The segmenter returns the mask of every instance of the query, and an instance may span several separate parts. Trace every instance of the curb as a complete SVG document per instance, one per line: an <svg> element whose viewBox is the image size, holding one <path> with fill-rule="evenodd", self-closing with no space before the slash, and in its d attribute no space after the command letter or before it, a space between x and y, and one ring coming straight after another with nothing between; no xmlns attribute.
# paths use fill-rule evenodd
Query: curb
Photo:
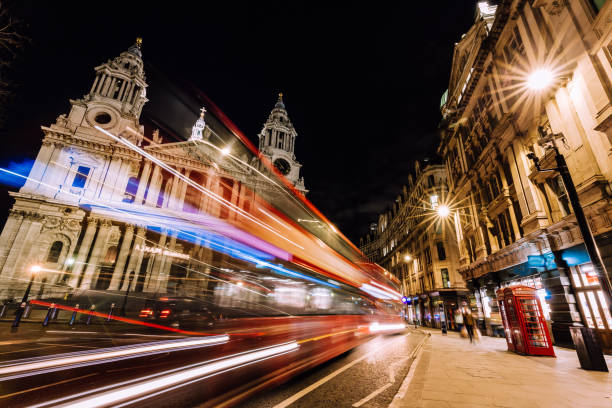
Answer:
<svg viewBox="0 0 612 408"><path fill-rule="evenodd" d="M431 338L431 333L420 330L413 330L418 331L426 335L415 348L409 357L413 359L411 363L410 368L392 401L389 406L389 408L399 408L401 403L407 392L421 357L421 351L425 342Z"/></svg>

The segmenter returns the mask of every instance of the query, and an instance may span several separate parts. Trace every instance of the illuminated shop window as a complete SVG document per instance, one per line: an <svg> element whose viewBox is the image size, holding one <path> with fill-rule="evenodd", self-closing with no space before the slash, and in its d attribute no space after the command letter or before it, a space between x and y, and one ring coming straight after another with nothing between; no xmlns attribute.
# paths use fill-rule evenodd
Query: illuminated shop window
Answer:
<svg viewBox="0 0 612 408"><path fill-rule="evenodd" d="M575 291L577 294L580 308L584 319L588 327L603 330L612 330L612 318L602 291L598 277L595 272L591 263L587 263L571 268L571 276Z"/></svg>

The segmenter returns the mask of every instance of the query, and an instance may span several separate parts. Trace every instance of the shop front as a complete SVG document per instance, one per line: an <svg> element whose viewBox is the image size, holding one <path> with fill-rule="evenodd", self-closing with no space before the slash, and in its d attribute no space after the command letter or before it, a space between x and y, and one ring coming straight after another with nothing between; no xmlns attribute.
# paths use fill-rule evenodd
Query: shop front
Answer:
<svg viewBox="0 0 612 408"><path fill-rule="evenodd" d="M603 348L608 351L612 351L612 318L605 300L599 280L594 272L584 245L580 244L563 250L528 256L526 262L469 280L468 284L472 292L472 300L470 304L477 313L479 324L486 334L503 336L503 329L501 317L495 294L497 290L510 287L521 286L532 287L541 303L545 320L554 343L558 345L573 345L568 327L582 324L595 330Z"/></svg>

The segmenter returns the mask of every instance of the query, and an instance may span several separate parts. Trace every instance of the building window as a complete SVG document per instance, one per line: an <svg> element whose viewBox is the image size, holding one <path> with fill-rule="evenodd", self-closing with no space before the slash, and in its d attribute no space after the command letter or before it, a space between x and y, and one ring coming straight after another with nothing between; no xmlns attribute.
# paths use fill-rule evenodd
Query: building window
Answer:
<svg viewBox="0 0 612 408"><path fill-rule="evenodd" d="M431 254L430 248L425 248L424 254L426 263L428 265L432 263Z"/></svg>
<svg viewBox="0 0 612 408"><path fill-rule="evenodd" d="M63 247L63 242L59 241L55 241L51 246L51 247L48 254L46 262L53 263L57 263L60 257Z"/></svg>
<svg viewBox="0 0 612 408"><path fill-rule="evenodd" d="M446 268L442 268L441 270L442 284L444 288L450 288L450 283L448 269Z"/></svg>
<svg viewBox="0 0 612 408"><path fill-rule="evenodd" d="M442 261L446 260L446 255L444 246L443 242L437 242L436 244L438 256L438 258L441 262Z"/></svg>
<svg viewBox="0 0 612 408"><path fill-rule="evenodd" d="M433 210L436 210L438 206L438 196L436 195L431 195L430 198L431 206Z"/></svg>
<svg viewBox="0 0 612 408"><path fill-rule="evenodd" d="M124 195L123 202L132 203L134 202L138 187L139 183L139 182L138 178L134 177L129 177L128 181Z"/></svg>
<svg viewBox="0 0 612 408"><path fill-rule="evenodd" d="M78 167L78 168L72 184L72 187L80 188L84 188L90 169L89 167L81 166Z"/></svg>

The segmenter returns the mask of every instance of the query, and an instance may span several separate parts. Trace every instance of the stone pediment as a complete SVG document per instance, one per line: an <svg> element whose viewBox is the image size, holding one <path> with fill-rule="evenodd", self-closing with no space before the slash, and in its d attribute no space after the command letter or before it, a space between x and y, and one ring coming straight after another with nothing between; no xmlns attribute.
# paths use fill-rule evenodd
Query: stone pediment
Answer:
<svg viewBox="0 0 612 408"><path fill-rule="evenodd" d="M205 142L191 140L188 141L151 145L145 147L144 150L152 154L170 165L185 166L189 166L197 168L215 167L226 172L235 173L245 173L245 166L241 165L231 158L223 156L220 151L211 146Z"/></svg>
<svg viewBox="0 0 612 408"><path fill-rule="evenodd" d="M487 34L487 27L485 21L479 21L470 28L470 29L455 46L452 63L449 87L449 101L458 96L478 53L481 45Z"/></svg>

